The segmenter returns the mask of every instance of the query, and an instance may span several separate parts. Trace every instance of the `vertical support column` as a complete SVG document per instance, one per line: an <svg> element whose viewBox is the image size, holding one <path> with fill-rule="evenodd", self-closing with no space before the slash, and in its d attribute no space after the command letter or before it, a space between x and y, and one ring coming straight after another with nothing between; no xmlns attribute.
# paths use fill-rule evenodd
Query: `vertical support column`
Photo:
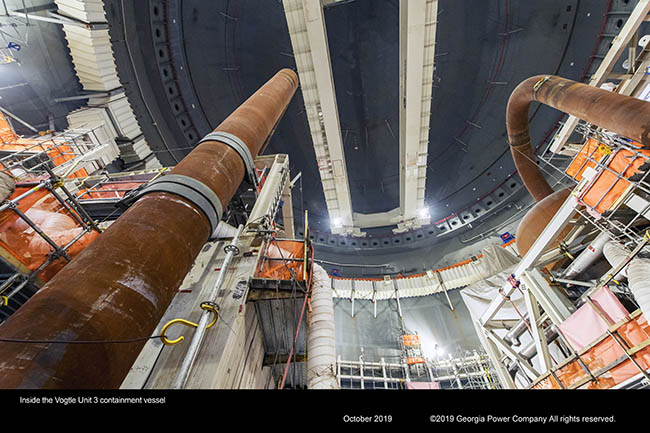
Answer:
<svg viewBox="0 0 650 433"><path fill-rule="evenodd" d="M341 355L338 355L337 358L337 377L339 388L341 387Z"/></svg>
<svg viewBox="0 0 650 433"><path fill-rule="evenodd" d="M392 279L392 280L394 287L394 293L397 304L398 309L398 313L402 329L404 332L406 331L402 313L398 287L397 281L396 279ZM384 277L387 278L390 280L390 277Z"/></svg>
<svg viewBox="0 0 650 433"><path fill-rule="evenodd" d="M355 298L356 294L355 289L355 281L353 278L350 282L351 286L351 314L352 318L354 318L354 314Z"/></svg>
<svg viewBox="0 0 650 433"><path fill-rule="evenodd" d="M451 354L449 354L448 357L453 370L457 385L459 389L463 389L462 381L461 381L458 369L456 364Z"/></svg>
<svg viewBox="0 0 650 433"><path fill-rule="evenodd" d="M360 379L361 389L365 389L364 382L364 373L363 360L363 356L362 354L359 358L360 374Z"/></svg>
<svg viewBox="0 0 650 433"><path fill-rule="evenodd" d="M384 389L388 389L388 385L386 371L386 367L384 358L382 357L380 361L382 370L382 374L384 385Z"/></svg>
<svg viewBox="0 0 650 433"><path fill-rule="evenodd" d="M522 273L521 278L526 287L532 294L542 307L554 324L558 326L571 316L575 308L568 298L555 287L551 286L537 269L532 268Z"/></svg>
<svg viewBox="0 0 650 433"><path fill-rule="evenodd" d="M552 369L552 362L550 356L548 344L545 333L541 326L538 322L540 317L540 311L536 300L530 290L524 290L524 297L526 305L528 311L529 323L531 330L533 339L537 350L537 354L540 364L542 374Z"/></svg>
<svg viewBox="0 0 650 433"><path fill-rule="evenodd" d="M487 354L490 361L496 372L500 382L505 389L516 389L517 387L514 382L508 371L502 363L500 359L501 357L499 350L485 335L485 330L481 324L477 321L473 321L474 326L478 337Z"/></svg>
<svg viewBox="0 0 650 433"><path fill-rule="evenodd" d="M295 229L293 212L292 193L290 182L286 182L282 194L282 200L283 204L282 209L282 217L285 235L287 238L292 239L295 237Z"/></svg>
<svg viewBox="0 0 650 433"><path fill-rule="evenodd" d="M377 301L376 297L377 291L375 281L371 281L373 290L372 300L373 306L373 318L376 319L377 317Z"/></svg>
<svg viewBox="0 0 650 433"><path fill-rule="evenodd" d="M402 361L402 366L405 374L404 375L406 381L410 381L409 366L406 362L406 361L404 358Z"/></svg>

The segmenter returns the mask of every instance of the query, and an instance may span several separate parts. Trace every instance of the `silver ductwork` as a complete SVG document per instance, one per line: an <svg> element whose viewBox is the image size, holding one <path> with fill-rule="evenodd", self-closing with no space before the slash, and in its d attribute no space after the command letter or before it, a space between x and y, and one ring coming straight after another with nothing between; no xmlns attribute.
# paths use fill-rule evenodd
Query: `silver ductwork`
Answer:
<svg viewBox="0 0 650 433"><path fill-rule="evenodd" d="M333 300L330 279L326 271L320 265L313 263L313 270L311 296L311 312L307 318L307 389L338 389L339 385L336 376L336 354Z"/></svg>

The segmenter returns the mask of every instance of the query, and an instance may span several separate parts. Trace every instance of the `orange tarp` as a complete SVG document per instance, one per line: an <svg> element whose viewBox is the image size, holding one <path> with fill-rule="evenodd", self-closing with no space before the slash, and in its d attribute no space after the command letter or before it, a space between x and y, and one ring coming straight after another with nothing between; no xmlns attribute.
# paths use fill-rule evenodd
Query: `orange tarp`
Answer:
<svg viewBox="0 0 650 433"><path fill-rule="evenodd" d="M646 162L650 156L650 150L638 150L639 156L627 149L617 149L606 163L609 170L597 168L600 172L581 196L581 201L592 209L601 214L610 209L616 200L620 198L630 184L626 179L639 172L638 168ZM607 147L599 148L600 144L597 140L590 138L575 157L565 172L578 181L582 180L584 172L589 168L597 167L595 161L602 162L611 151ZM619 178L617 173L623 177Z"/></svg>
<svg viewBox="0 0 650 433"><path fill-rule="evenodd" d="M403 335L402 338L403 344L406 346L419 346L420 344L420 339L418 335Z"/></svg>
<svg viewBox="0 0 650 433"><path fill-rule="evenodd" d="M622 348L612 337L608 336L579 356L592 374L625 356ZM631 360L627 359L600 376L596 382L592 380L579 387L585 389L609 389L640 373L640 371ZM623 338L629 347L634 347L650 339L650 326L643 315L639 315L634 319L624 324L617 329L618 335ZM554 372L566 389L590 375L582 367L576 359ZM650 347L646 347L633 355L634 360L644 369L650 368ZM561 389L554 377L550 376L541 381L532 388L536 389Z"/></svg>
<svg viewBox="0 0 650 433"><path fill-rule="evenodd" d="M630 184L628 180L618 178L616 174L604 169L597 179L582 196L582 201L600 213L606 212L625 191ZM623 149L617 151L607 164L611 170L622 175L623 177L628 178L639 172L638 168L648 160L640 156L635 156L634 153L628 150ZM650 151L640 149L639 153L650 156Z"/></svg>
<svg viewBox="0 0 650 433"><path fill-rule="evenodd" d="M51 159L54 165L57 166L63 165L64 163L77 157L77 155L73 152L71 147L66 145L59 145L59 146L48 148L50 149L46 152ZM71 178L87 177L88 173L85 169L80 169L66 177Z"/></svg>
<svg viewBox="0 0 650 433"><path fill-rule="evenodd" d="M598 161L602 160L606 154L599 150L599 143L594 139L590 137L580 151L574 158L570 165L566 168L566 173L577 181L582 180L583 173L588 167L592 168L597 164L593 161L588 160L588 158Z"/></svg>
<svg viewBox="0 0 650 433"><path fill-rule="evenodd" d="M46 151L55 166L61 165L77 156L69 145L57 145L52 141L32 139L25 139L16 135L5 117L0 112L0 151L7 151L16 152L28 150L35 153ZM89 175L85 169L80 169L67 177L85 177ZM0 168L6 168L1 163Z"/></svg>
<svg viewBox="0 0 650 433"><path fill-rule="evenodd" d="M0 143L4 144L7 143L11 143L15 141L18 137L14 132L9 123L2 113L0 113Z"/></svg>
<svg viewBox="0 0 650 433"><path fill-rule="evenodd" d="M260 278L274 280L291 280L291 272L295 276L296 280L303 280L304 243L300 241L283 240L279 240L269 245L264 255L276 260L264 260L255 275L256 278ZM302 259L299 261L286 261L281 259Z"/></svg>
<svg viewBox="0 0 650 433"><path fill-rule="evenodd" d="M73 240L83 229L60 203L46 189L34 193L18 202L17 207L58 245L63 246ZM46 261L53 248L21 218L14 211L6 210L0 213L0 247L3 248L33 272ZM74 257L96 238L98 233L93 231L87 233L68 248L67 252L70 257ZM68 261L63 258L59 258L46 267L39 275L43 281L47 281L57 273ZM17 187L12 199L26 192L30 188Z"/></svg>

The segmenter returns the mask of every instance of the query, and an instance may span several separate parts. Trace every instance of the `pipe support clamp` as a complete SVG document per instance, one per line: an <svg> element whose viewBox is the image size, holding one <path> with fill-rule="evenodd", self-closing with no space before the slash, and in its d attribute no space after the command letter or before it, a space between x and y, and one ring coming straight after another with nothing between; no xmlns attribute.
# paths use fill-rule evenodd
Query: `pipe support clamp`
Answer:
<svg viewBox="0 0 650 433"><path fill-rule="evenodd" d="M170 174L161 177L144 188L134 197L129 199L130 202L135 201L145 194L153 192L165 192L174 194L186 199L198 207L207 217L210 223L211 229L211 234L210 239L214 239L214 234L221 219L223 212L222 204L218 196L207 186L203 183L193 178L187 176Z"/></svg>
<svg viewBox="0 0 650 433"><path fill-rule="evenodd" d="M200 140L197 144L198 145L206 141L217 141L226 144L237 152L241 158L245 166L248 180L256 189L258 185L254 161L253 157L247 145L235 135L226 132L216 131L208 134Z"/></svg>

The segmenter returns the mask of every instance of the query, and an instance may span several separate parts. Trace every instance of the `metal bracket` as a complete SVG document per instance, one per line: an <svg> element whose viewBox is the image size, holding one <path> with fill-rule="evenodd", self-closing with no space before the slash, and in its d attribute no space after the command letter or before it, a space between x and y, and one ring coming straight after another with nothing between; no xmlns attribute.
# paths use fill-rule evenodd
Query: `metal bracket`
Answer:
<svg viewBox="0 0 650 433"><path fill-rule="evenodd" d="M193 178L182 175L166 175L149 184L132 196L125 200L125 204L131 204L147 193L156 192L168 192L179 196L188 200L198 207L206 216L209 220L211 227L211 233L214 234L221 219L223 212L222 204L219 198L211 189L201 182Z"/></svg>
<svg viewBox="0 0 650 433"><path fill-rule="evenodd" d="M236 151L240 156L246 168L248 181L257 189L258 184L255 169L254 159L247 145L235 135L226 132L216 131L208 134L197 143L198 145L206 141L217 141L226 144Z"/></svg>
<svg viewBox="0 0 650 433"><path fill-rule="evenodd" d="M229 244L224 247L224 251L227 253L232 251L235 256L240 254L240 250L237 246L233 244Z"/></svg>

